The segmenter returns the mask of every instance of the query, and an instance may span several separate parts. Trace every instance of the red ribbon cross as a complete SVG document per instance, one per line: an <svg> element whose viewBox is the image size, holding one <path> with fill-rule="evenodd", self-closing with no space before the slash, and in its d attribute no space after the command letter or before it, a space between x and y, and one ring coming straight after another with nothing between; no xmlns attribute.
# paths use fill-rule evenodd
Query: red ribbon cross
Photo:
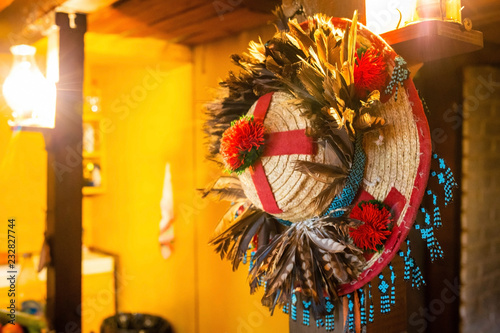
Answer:
<svg viewBox="0 0 500 333"><path fill-rule="evenodd" d="M266 136L266 146L262 156L277 156L299 154L311 155L315 153L315 146L311 137L306 136L305 129L268 133ZM273 214L279 214L283 212L278 206L264 170L261 160L258 160L253 167L252 179L263 208L267 212ZM255 120L264 121L273 95L271 92L259 98L253 114Z"/></svg>

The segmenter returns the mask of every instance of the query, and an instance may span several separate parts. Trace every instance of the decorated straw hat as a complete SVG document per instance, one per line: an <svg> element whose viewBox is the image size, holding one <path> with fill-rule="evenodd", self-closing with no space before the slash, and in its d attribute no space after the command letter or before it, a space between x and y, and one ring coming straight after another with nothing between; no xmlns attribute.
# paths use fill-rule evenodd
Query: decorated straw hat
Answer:
<svg viewBox="0 0 500 333"><path fill-rule="evenodd" d="M358 292L387 266L399 250L413 224L426 189L432 156L429 129L422 105L404 60L382 39L357 22L356 14L352 21L317 15L302 23L292 20L268 42L251 42L248 53L232 56L232 60L243 70L239 73L231 73L221 84L222 97L208 106L207 130L210 158L218 163L225 173L204 190L204 195L234 202L218 225L212 242L221 256L232 260L234 270L243 262L250 262L250 283L252 291L265 284L262 302L272 310L277 306L287 308L296 301L298 292L306 309L310 306L316 319L324 318L331 312L332 302L342 296ZM447 185L453 185L452 177L443 172Z"/></svg>

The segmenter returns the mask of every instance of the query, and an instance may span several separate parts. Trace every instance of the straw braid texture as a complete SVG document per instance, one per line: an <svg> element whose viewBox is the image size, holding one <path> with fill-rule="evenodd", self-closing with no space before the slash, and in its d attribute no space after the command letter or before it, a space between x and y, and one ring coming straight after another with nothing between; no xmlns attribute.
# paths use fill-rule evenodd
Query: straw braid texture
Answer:
<svg viewBox="0 0 500 333"><path fill-rule="evenodd" d="M393 97L380 108L381 116L386 120L388 125L379 132L366 133L364 140L364 149L367 155L364 188L378 200L383 201L393 186L409 200L413 189L413 185L419 162L419 140L410 102L406 92L403 88L396 102ZM323 147L319 146L316 156L302 155L295 155L266 157L262 159L264 169L278 205L285 212L275 217L296 222L312 217L312 201L327 186L293 169L295 160L305 160L323 163L325 159ZM274 95L265 121L265 125L269 132L287 131L307 128L308 120L301 116L297 106L290 104L291 96L280 92ZM257 207L262 208L249 171L248 170L239 177L246 195ZM405 206L397 223L399 226L406 211ZM379 133L384 137L381 145L379 141ZM254 106L249 110L248 115L253 114Z"/></svg>
<svg viewBox="0 0 500 333"><path fill-rule="evenodd" d="M364 147L367 157L367 163L365 167L365 181L362 187L377 200L384 201L393 186L410 202L411 197L420 159L420 151L418 131L412 111L412 107L405 89L401 89L397 101L392 98L380 108L381 115L389 124L380 131L384 142L376 144L379 138L377 133L366 133L364 140ZM400 226L408 208L407 204L402 211L396 224ZM377 253L369 262L368 267L379 258L381 253Z"/></svg>
<svg viewBox="0 0 500 333"><path fill-rule="evenodd" d="M314 208L313 201L327 185L293 169L296 160L303 160L320 163L325 163L324 147L318 146L316 155L297 155L299 154L266 157L262 157L262 164L278 205L284 213L274 215L278 218L295 222L301 221L313 217ZM290 95L282 92L278 92L273 95L264 124L268 133L305 129L310 125L306 117L301 116L301 109L290 102L295 99ZM246 170L240 177L245 194L250 201L259 208L263 208L253 183L250 170ZM256 103L249 110L248 115L253 115Z"/></svg>

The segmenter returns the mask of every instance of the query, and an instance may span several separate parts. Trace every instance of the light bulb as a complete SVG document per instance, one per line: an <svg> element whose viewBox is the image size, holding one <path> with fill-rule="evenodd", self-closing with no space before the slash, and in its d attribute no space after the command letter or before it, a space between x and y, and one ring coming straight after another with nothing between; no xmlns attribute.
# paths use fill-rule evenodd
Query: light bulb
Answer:
<svg viewBox="0 0 500 333"><path fill-rule="evenodd" d="M50 127L54 127L56 87L54 83L47 80L40 71L35 61L34 55L36 51L35 47L27 45L17 45L10 48L14 58L13 66L3 85L3 94L7 103L13 111L13 115L15 119L15 124L25 126Z"/></svg>

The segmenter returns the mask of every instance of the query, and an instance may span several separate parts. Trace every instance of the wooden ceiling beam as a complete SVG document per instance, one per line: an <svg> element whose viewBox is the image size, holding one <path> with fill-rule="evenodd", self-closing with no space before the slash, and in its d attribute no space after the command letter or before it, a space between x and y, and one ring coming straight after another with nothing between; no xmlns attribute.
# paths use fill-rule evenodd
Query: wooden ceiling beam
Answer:
<svg viewBox="0 0 500 333"><path fill-rule="evenodd" d="M117 34L128 37L154 37L190 45L209 41L236 33L246 29L262 25L274 19L271 10L281 2L277 0L257 0L253 1L245 0L234 1L222 0L202 0L180 1L168 3L162 0L129 0L117 2L112 6L100 10L88 16L88 25L89 31L98 33Z"/></svg>
<svg viewBox="0 0 500 333"><path fill-rule="evenodd" d="M194 27L189 26L173 32L178 34L179 42L188 45L194 45L233 35L241 31L257 27L275 20L276 18L271 14L253 12L246 8L242 8L226 14L225 13L223 21L218 17L203 21L201 25ZM213 25L218 25L218 29L208 29L205 27L209 27Z"/></svg>
<svg viewBox="0 0 500 333"><path fill-rule="evenodd" d="M42 34L40 30L37 26L37 21L41 18L45 16L59 6L63 4L66 0L16 0L0 12L0 52L8 52L9 47L15 44L25 43L30 44L39 39Z"/></svg>
<svg viewBox="0 0 500 333"><path fill-rule="evenodd" d="M169 3L164 1L152 0L145 0L140 2L131 0L133 1L118 2L114 5L100 10L88 16L88 23L89 31L101 33L108 33L139 37L150 36L154 33L153 25L157 22L179 15L187 11L195 9L208 1L204 0L197 0L190 2L180 1Z"/></svg>
<svg viewBox="0 0 500 333"><path fill-rule="evenodd" d="M140 31L144 31L145 34L149 34L154 31L148 27L146 23L138 20L135 17L123 14L121 11L113 7L107 7L95 13L88 15L88 31L91 32L107 34L117 34L127 36L132 32Z"/></svg>
<svg viewBox="0 0 500 333"><path fill-rule="evenodd" d="M49 13L53 12L58 8L62 8L63 11L85 13L108 6L117 0L14 0L0 0L0 52L7 52L11 45L24 43L31 44L41 38L45 29L52 24L53 17L49 17Z"/></svg>
<svg viewBox="0 0 500 333"><path fill-rule="evenodd" d="M202 30L219 30L224 21L227 17L227 15L219 16L211 3L207 3L196 8L190 10L154 23L153 26L155 30L159 31L166 36L178 37L187 34L183 31L189 31L193 30L197 31ZM212 25L206 25L209 21ZM237 12L233 12L233 16Z"/></svg>

